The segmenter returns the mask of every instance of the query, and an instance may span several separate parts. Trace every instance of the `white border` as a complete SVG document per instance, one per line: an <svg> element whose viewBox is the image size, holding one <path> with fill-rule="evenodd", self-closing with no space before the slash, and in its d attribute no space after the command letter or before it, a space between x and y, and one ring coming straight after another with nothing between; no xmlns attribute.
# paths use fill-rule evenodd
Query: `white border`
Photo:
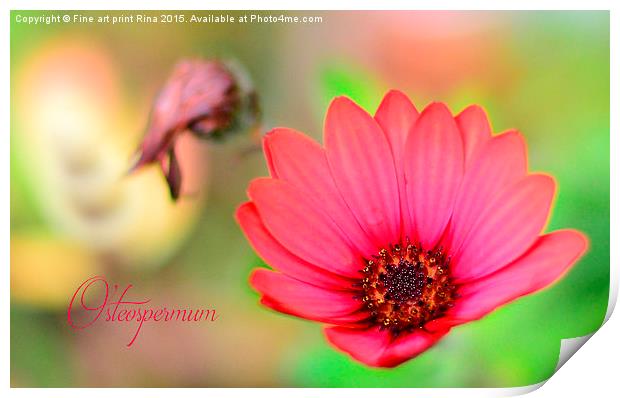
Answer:
<svg viewBox="0 0 620 398"><path fill-rule="evenodd" d="M11 0L3 2L6 12L2 21L4 36L1 50L6 55L2 67L6 82L2 107L3 120L9 121L10 82L9 9L94 10L117 10L126 9L163 10L170 9L187 10L191 9L270 10L306 10L377 9L377 2L355 1L314 0L310 2L273 0L264 0L259 4L254 4L250 1L220 0L206 2L200 1L176 0L172 8L171 3L163 0L88 1L56 0L52 6L49 1L25 0ZM203 396L234 397L244 394L267 397L292 397L340 396L373 397L387 393L392 397L404 397L421 396L427 397L466 396L478 397L491 396L507 396L528 393L541 385L518 388L498 389L392 389L388 392L381 389L241 389L237 388L221 389L113 389L11 389L7 392L12 396L27 396L43 394L47 396L67 397L88 395L92 397L127 396L137 394L155 397L174 396ZM579 352L576 360L569 361L546 383L545 387L536 391L532 396L568 396L590 394L597 397L616 396L618 389L618 364L620 325L617 316L606 323L602 328ZM438 2L413 0L382 0L380 9L395 10L407 9L432 10L466 9L471 10L567 10L611 10L611 107L612 111L611 132L618 132L620 103L618 99L619 42L620 3L610 0L566 1L532 0L513 1L471 0L466 3L454 0ZM6 193L2 196L4 227L0 232L3 240L2 256L5 260L4 287L0 295L4 310L0 316L0 335L2 339L0 368L3 376L3 389L9 389L10 381L9 333L10 329L10 259L9 255L10 239L10 196ZM619 144L617 134L611 134L611 242L618 242L618 214L616 204L619 200L617 182L620 164L613 151ZM606 321L610 316L618 296L618 245L611 244L611 279L612 283L609 306ZM5 123L5 129L1 135L0 144L5 152L5 166L10 161L9 144L9 131ZM8 189L10 180L9 167L3 167L1 173L2 184Z"/></svg>

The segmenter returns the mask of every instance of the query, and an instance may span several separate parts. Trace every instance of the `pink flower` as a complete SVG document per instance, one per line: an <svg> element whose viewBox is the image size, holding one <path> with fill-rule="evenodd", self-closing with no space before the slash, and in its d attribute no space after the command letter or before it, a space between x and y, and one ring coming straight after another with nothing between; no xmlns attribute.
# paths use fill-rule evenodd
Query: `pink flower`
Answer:
<svg viewBox="0 0 620 398"><path fill-rule="evenodd" d="M511 131L493 136L485 113L479 106L470 106L454 118L444 103L431 103L420 114L404 94L393 90L386 95L374 118L346 97L335 98L327 113L324 131L325 148L297 131L277 127L264 137L264 150L271 177L254 179L247 190L251 200L238 208L236 217L252 246L275 271L255 269L249 282L262 295L261 303L274 310L326 324L325 335L333 345L369 366L393 367L426 351L455 326L481 318L498 307L559 280L585 252L588 239L578 231L564 230L540 235L548 218L556 184L549 175L528 172L525 142L519 132Z"/></svg>

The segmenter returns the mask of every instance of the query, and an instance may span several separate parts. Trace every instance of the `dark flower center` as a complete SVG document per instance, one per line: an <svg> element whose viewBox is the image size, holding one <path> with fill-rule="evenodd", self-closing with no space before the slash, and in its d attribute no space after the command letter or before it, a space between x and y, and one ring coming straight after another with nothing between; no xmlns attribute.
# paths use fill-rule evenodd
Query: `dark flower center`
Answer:
<svg viewBox="0 0 620 398"><path fill-rule="evenodd" d="M362 290L358 296L365 304L365 309L370 313L369 322L391 331L395 335L422 327L426 323L443 315L446 310L452 306L457 296L456 287L449 275L449 259L441 249L423 251L421 246L408 243L403 247L399 244L389 246L389 249L382 249L370 260L364 260L366 266L361 272L364 276L354 285Z"/></svg>

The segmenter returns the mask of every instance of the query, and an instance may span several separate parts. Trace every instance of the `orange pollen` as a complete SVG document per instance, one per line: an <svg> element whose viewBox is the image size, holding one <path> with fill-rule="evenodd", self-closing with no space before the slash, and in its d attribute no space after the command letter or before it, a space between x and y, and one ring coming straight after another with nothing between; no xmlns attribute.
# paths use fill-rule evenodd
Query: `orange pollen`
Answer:
<svg viewBox="0 0 620 398"><path fill-rule="evenodd" d="M445 256L442 249L424 251L420 244L414 245L408 241L404 248L399 244L389 246L389 249L382 249L370 260L364 260L365 267L360 272L364 275L354 286L361 289L356 298L361 299L370 315L369 320L371 324L380 325L381 329L388 329L395 335L423 327L425 323L442 316L446 310L453 306L454 300L458 297L455 285L450 277L449 266L450 258Z"/></svg>

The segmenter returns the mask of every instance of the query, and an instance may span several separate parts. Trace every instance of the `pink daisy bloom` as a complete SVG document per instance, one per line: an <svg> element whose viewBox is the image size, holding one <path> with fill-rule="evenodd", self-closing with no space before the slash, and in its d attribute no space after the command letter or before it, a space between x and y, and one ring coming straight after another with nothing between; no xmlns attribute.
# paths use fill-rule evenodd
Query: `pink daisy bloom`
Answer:
<svg viewBox="0 0 620 398"><path fill-rule="evenodd" d="M275 270L255 269L249 282L261 295L262 304L277 311L322 323L328 341L357 360L371 366L392 367L419 355L448 333L452 327L478 319L510 301L543 288L562 277L587 249L587 237L575 230L563 230L541 235L549 216L556 184L549 175L528 172L525 141L515 130L493 136L485 113L479 106L470 106L454 118L444 103L431 103L420 113L403 93L393 90L385 96L374 118L346 97L335 98L327 111L324 130L324 147L299 132L285 128L274 129L264 137L263 147L271 177L252 180L248 190L250 201L238 207L236 218L255 251Z"/></svg>

